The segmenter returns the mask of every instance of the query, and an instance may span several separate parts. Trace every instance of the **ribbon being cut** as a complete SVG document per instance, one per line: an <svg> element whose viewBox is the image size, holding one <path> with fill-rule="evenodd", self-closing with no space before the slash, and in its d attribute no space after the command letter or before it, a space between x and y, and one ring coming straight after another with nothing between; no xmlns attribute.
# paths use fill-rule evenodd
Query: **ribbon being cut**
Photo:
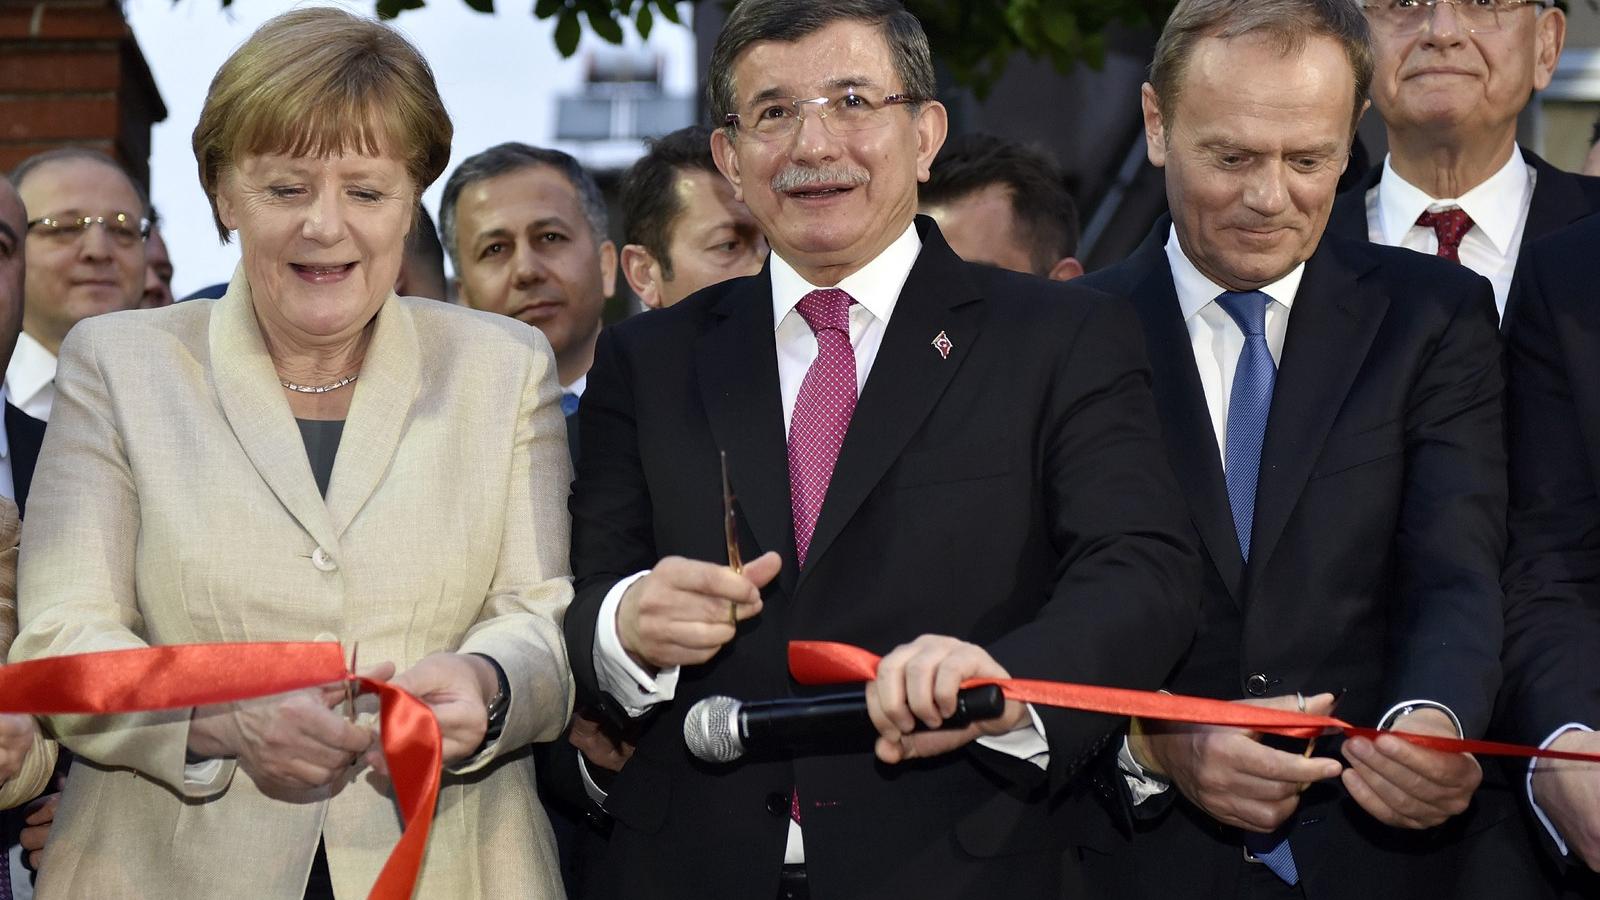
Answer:
<svg viewBox="0 0 1600 900"><path fill-rule="evenodd" d="M226 703L352 680L381 698L380 729L382 745L405 828L369 895L374 900L400 900L411 897L424 854L441 779L442 745L437 722L429 706L403 690L349 673L337 642L305 643L227 643L165 646L46 658L10 664L0 668L0 711L38 715L125 713Z"/></svg>

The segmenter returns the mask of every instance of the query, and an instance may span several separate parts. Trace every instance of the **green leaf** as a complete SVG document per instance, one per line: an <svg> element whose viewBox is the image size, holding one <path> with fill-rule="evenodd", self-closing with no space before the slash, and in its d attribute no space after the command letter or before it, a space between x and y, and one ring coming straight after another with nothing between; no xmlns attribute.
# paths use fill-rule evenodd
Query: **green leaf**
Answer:
<svg viewBox="0 0 1600 900"><path fill-rule="evenodd" d="M682 25L683 21L677 10L676 0L656 0L656 5L660 11L662 17L673 24Z"/></svg>
<svg viewBox="0 0 1600 900"><path fill-rule="evenodd" d="M570 58L575 54L580 41L582 31L577 12L570 7L562 11L555 30L554 38L557 49L563 57Z"/></svg>
<svg viewBox="0 0 1600 900"><path fill-rule="evenodd" d="M476 12L493 14L494 10L494 0L464 0L467 6ZM424 0L416 0L417 6L422 7Z"/></svg>
<svg viewBox="0 0 1600 900"><path fill-rule="evenodd" d="M405 10L422 8L425 4L425 0L376 0L376 12L379 18L385 20L393 19Z"/></svg>
<svg viewBox="0 0 1600 900"><path fill-rule="evenodd" d="M563 0L537 0L534 9L534 15L540 19L548 19L555 15L564 5Z"/></svg>
<svg viewBox="0 0 1600 900"><path fill-rule="evenodd" d="M647 40L653 28L654 18L649 2L646 0L640 7L635 18L635 26L641 38Z"/></svg>
<svg viewBox="0 0 1600 900"><path fill-rule="evenodd" d="M613 44L621 44L624 39L623 31L619 22L611 13L599 14L591 8L586 14L591 30L600 37Z"/></svg>

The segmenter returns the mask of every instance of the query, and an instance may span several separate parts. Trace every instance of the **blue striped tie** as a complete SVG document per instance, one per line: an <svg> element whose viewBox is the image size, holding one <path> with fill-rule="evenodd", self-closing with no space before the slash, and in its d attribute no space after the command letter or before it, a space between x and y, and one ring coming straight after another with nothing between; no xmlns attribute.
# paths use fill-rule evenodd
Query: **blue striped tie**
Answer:
<svg viewBox="0 0 1600 900"><path fill-rule="evenodd" d="M1236 368L1230 396L1226 436L1225 473L1230 505L1242 558L1248 563L1262 449L1277 372L1265 337L1265 311L1272 298L1259 292L1226 292L1216 299L1245 335L1245 342ZM1284 828L1272 834L1246 833L1244 845L1258 861L1289 885L1296 885L1300 879Z"/></svg>

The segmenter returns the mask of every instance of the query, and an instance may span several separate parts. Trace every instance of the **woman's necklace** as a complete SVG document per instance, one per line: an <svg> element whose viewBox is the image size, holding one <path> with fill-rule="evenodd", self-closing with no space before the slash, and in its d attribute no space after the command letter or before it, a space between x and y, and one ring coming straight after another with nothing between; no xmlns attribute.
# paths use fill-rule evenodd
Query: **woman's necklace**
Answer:
<svg viewBox="0 0 1600 900"><path fill-rule="evenodd" d="M326 385L302 385L280 378L280 385L284 388L298 393L309 394L320 394L330 392L344 387L356 381L359 376L359 372L344 377Z"/></svg>

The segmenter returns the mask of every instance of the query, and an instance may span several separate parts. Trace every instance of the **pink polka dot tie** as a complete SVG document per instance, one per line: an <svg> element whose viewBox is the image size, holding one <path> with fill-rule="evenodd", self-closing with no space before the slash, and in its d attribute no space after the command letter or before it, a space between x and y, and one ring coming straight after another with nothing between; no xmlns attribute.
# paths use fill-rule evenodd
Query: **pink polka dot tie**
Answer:
<svg viewBox="0 0 1600 900"><path fill-rule="evenodd" d="M800 387L790 425L788 451L791 498L797 560L803 567L820 511L857 399L856 363L849 335L849 308L856 302L845 292L834 288L808 292L796 307L816 336L819 351Z"/></svg>
<svg viewBox="0 0 1600 900"><path fill-rule="evenodd" d="M1475 224L1468 214L1458 206L1435 213L1426 211L1417 219L1417 226L1430 227L1435 231L1438 243L1437 256L1459 263L1459 247L1466 234Z"/></svg>

